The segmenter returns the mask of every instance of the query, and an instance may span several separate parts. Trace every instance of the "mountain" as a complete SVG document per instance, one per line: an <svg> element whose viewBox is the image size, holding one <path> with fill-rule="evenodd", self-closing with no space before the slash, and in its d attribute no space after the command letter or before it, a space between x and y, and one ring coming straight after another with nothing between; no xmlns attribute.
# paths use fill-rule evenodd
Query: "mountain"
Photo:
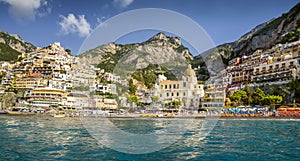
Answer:
<svg viewBox="0 0 300 161"><path fill-rule="evenodd" d="M210 53L216 55L220 55L223 59L224 63L227 64L229 60L230 60L236 57L240 57L244 55L251 55L255 50L260 49L264 50L270 48L278 43L284 43L299 40L300 28L300 2L287 13L282 14L280 17L272 19L270 21L260 24L237 40L233 42L220 45L215 48L218 50L210 50L205 53ZM202 53L194 58L197 59L204 53Z"/></svg>
<svg viewBox="0 0 300 161"><path fill-rule="evenodd" d="M169 64L175 65L181 61L184 62L190 62L194 60L193 55L189 52L188 48L184 47L181 42L180 38L168 36L161 32L155 35L146 41L141 43L129 44L121 44L109 43L95 48L78 55L80 59L81 63L97 66L102 69L105 69L105 71L112 72L116 66L121 65L128 64L132 67L136 69L141 69L145 68L150 64Z"/></svg>
<svg viewBox="0 0 300 161"><path fill-rule="evenodd" d="M11 35L4 31L0 31L0 61L8 61L17 60L18 56L19 55L23 52L30 52L35 50L36 48L35 46L30 43L26 42L17 35L15 34L11 34Z"/></svg>

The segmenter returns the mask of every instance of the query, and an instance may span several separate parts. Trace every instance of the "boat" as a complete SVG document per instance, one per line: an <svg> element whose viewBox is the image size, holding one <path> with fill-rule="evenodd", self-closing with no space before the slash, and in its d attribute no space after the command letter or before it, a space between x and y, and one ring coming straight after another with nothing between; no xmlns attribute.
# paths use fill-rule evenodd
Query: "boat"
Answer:
<svg viewBox="0 0 300 161"><path fill-rule="evenodd" d="M56 113L56 115L55 113L53 117L57 118L61 118L66 117L66 114L64 113Z"/></svg>
<svg viewBox="0 0 300 161"><path fill-rule="evenodd" d="M3 106L0 110L0 114L8 114L8 113L5 107L7 106L5 106L5 102L4 100ZM3 107L4 107L4 108L3 109Z"/></svg>
<svg viewBox="0 0 300 161"><path fill-rule="evenodd" d="M26 107L15 107L10 111L8 111L8 114L13 115L32 115L35 114L28 111L30 110Z"/></svg>
<svg viewBox="0 0 300 161"><path fill-rule="evenodd" d="M8 112L3 110L0 110L0 114L8 114Z"/></svg>

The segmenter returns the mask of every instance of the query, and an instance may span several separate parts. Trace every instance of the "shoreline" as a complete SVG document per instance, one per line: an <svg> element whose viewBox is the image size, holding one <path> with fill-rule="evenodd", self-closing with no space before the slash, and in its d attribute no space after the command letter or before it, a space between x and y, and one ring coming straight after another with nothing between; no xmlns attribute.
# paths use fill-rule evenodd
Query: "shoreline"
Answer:
<svg viewBox="0 0 300 161"><path fill-rule="evenodd" d="M143 117L130 115L110 116L82 116L68 117L68 116L60 118L56 118L51 115L47 114L1 114L0 117L4 116L11 117L16 117L14 116L21 117L32 117L45 118L64 119L66 118L71 119L77 118L81 119L88 118L107 119L127 119L150 120L168 119L172 120L173 119L192 119L203 120L207 119L224 120L296 120L300 121L300 117L287 117L273 116L253 117L240 117L236 116L232 117L226 117L220 116L222 117L214 116L194 116L192 115L188 116L184 116L164 117Z"/></svg>

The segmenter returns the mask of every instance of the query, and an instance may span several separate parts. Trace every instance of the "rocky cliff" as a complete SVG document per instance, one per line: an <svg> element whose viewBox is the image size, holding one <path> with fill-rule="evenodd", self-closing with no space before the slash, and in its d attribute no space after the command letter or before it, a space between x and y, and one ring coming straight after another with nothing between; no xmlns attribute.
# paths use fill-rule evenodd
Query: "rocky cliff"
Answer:
<svg viewBox="0 0 300 161"><path fill-rule="evenodd" d="M296 31L300 29L300 3L295 6L287 13L282 14L280 17L272 19L264 23L257 26L253 29L234 42L223 44L217 47L217 50L206 51L216 55L220 55L222 57L225 64L230 60L236 57L239 57L244 55L248 55L252 54L255 50L260 49L267 49L273 46L277 43L284 43L288 41L294 41L299 38L299 32ZM292 39L288 38L291 34L295 37ZM195 57L199 59L199 56Z"/></svg>
<svg viewBox="0 0 300 161"><path fill-rule="evenodd" d="M193 57L187 48L182 45L180 38L168 36L163 33L158 33L145 42L133 44L124 44L126 45L112 43L106 44L90 50L79 55L81 62L90 65L94 65L111 72L114 68L120 61L133 65L135 69L139 69L146 68L150 64L162 64L170 62L174 62L178 61L189 62L193 60Z"/></svg>
<svg viewBox="0 0 300 161"><path fill-rule="evenodd" d="M30 43L26 42L17 35L15 34L11 34L11 35L6 32L2 31L0 31L0 61L8 61L15 60L17 59L19 54L23 52L30 52L35 50L36 48L35 46Z"/></svg>

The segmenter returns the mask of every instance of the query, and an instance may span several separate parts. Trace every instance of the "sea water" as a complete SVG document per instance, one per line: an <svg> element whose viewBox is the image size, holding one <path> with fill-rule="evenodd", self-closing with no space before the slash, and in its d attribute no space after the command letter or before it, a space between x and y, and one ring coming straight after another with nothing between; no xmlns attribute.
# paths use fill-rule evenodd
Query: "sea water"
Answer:
<svg viewBox="0 0 300 161"><path fill-rule="evenodd" d="M81 118L57 118L26 116L16 116L0 115L0 160L290 160L299 160L300 156L300 121L296 120L261 120L257 119L243 120L219 120L211 132L202 139L197 138L203 120L197 118L189 129L182 132L182 137L170 145L164 148L154 152L143 154L133 154L120 152L108 147L100 141L95 139L84 126ZM168 124L168 120L164 120L156 119L152 120L142 119L120 119L111 121L122 130L130 133L145 134L155 132L159 134Z"/></svg>

